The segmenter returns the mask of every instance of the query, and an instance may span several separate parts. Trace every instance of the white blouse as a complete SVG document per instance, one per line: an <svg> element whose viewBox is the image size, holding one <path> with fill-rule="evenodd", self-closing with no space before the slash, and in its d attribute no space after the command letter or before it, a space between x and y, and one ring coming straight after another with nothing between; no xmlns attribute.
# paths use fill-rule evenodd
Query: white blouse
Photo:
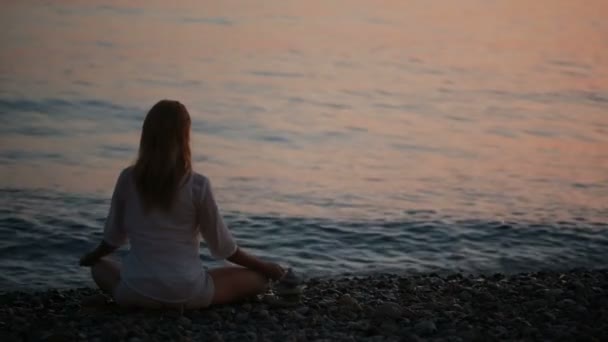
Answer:
<svg viewBox="0 0 608 342"><path fill-rule="evenodd" d="M199 255L200 237L204 238L213 258L224 259L232 255L237 249L236 242L224 222L214 198L209 180L204 176L194 172L186 178L180 187L173 206L170 212L152 211L145 213L134 183L132 166L122 171L116 184L109 213L104 230L104 240L115 248L130 242L130 250L123 260L120 280L132 289L150 298L165 302L184 302L191 298L207 284L207 275Z"/></svg>

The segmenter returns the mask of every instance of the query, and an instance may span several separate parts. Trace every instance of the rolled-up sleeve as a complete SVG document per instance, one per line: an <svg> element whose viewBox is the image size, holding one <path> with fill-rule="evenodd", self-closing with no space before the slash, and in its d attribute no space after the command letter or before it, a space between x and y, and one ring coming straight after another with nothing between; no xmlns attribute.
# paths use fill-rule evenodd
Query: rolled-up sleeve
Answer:
<svg viewBox="0 0 608 342"><path fill-rule="evenodd" d="M203 238L207 244L212 256L217 259L225 259L233 255L237 248L237 245L230 231L224 222L217 204L214 197L210 182L205 178L201 195L199 209L199 229Z"/></svg>
<svg viewBox="0 0 608 342"><path fill-rule="evenodd" d="M106 220L104 228L104 241L110 245L115 247L119 247L127 243L128 241L127 233L124 224L124 208L125 204L124 197L124 188L126 184L127 177L126 170L123 170L117 180L112 197L109 213Z"/></svg>

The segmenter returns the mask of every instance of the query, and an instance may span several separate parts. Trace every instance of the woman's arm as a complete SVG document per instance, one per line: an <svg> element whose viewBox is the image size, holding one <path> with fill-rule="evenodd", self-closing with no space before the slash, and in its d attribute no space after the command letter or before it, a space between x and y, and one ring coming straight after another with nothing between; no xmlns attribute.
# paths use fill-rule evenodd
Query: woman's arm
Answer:
<svg viewBox="0 0 608 342"><path fill-rule="evenodd" d="M214 197L210 182L205 180L200 198L199 206L197 214L201 233L208 246L212 256L218 259L226 259L231 262L260 273L269 278L276 280L281 278L285 271L276 263L262 261L258 258L243 251L237 244L228 228L225 224Z"/></svg>
<svg viewBox="0 0 608 342"><path fill-rule="evenodd" d="M92 251L81 257L80 262L80 266L91 266L103 257L111 253L127 242L127 234L123 223L124 209L124 198L123 194L128 175L127 168L120 173L112 196L109 213L105 223L102 242Z"/></svg>
<svg viewBox="0 0 608 342"><path fill-rule="evenodd" d="M115 251L118 248L111 245L104 241L102 241L94 250L86 254L80 258L80 266L92 266L103 257L108 255Z"/></svg>
<svg viewBox="0 0 608 342"><path fill-rule="evenodd" d="M256 257L245 252L238 246L236 250L227 260L236 264L260 273L271 279L276 280L280 279L285 272L281 266L275 263L263 261Z"/></svg>

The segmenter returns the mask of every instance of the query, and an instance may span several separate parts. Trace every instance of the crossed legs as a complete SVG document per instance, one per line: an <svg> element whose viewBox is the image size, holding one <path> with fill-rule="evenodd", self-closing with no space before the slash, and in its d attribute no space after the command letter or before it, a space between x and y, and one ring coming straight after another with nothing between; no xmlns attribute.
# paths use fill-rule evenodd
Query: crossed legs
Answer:
<svg viewBox="0 0 608 342"><path fill-rule="evenodd" d="M213 280L215 289L211 304L214 305L233 303L266 291L268 287L268 279L262 275L254 271L240 267L219 267L208 271ZM91 267L91 271L93 279L99 288L106 294L113 296L114 292L120 281L121 264L108 258L102 258L96 264ZM146 301L139 300L134 305L146 308L156 308L163 307L162 303L154 300ZM188 304L187 308L192 308Z"/></svg>

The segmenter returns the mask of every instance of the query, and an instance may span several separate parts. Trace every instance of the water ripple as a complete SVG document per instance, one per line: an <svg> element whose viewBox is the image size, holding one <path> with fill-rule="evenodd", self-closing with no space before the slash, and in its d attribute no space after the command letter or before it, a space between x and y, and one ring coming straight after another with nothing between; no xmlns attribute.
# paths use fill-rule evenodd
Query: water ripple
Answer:
<svg viewBox="0 0 608 342"><path fill-rule="evenodd" d="M601 222L589 222L575 218L557 221L536 221L515 217L511 221L452 217L433 210L409 210L401 218L357 221L266 215L248 215L240 213L228 213L225 218L241 245L259 255L289 264L310 275L331 275L347 273L364 273L372 271L429 271L508 272L538 269L556 269L574 267L602 267L608 254L608 226ZM95 245L100 239L108 200L49 192L36 192L14 189L2 189L0 199L5 208L0 214L0 273L0 288L12 287L16 284L33 287L53 285L58 286L86 285L89 281L87 272L78 268L76 261L79 255ZM206 250L202 249L202 259L209 261ZM40 272L44 268L51 272Z"/></svg>

